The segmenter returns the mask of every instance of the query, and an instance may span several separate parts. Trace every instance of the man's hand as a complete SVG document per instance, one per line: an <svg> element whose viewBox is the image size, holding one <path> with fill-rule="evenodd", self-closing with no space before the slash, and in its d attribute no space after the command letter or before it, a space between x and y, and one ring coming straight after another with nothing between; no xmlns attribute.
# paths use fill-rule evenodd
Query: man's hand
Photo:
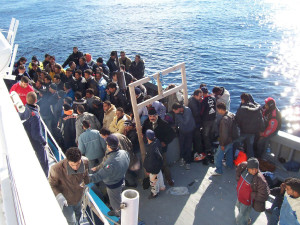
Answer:
<svg viewBox="0 0 300 225"><path fill-rule="evenodd" d="M63 207L66 206L67 208L68 204L67 201L62 193L59 193L56 197L56 198L61 209L62 211L63 209Z"/></svg>
<svg viewBox="0 0 300 225"><path fill-rule="evenodd" d="M161 146L164 147L166 146L166 143L165 142L161 142Z"/></svg>
<svg viewBox="0 0 300 225"><path fill-rule="evenodd" d="M226 150L225 149L225 147L224 146L220 146L222 151Z"/></svg>

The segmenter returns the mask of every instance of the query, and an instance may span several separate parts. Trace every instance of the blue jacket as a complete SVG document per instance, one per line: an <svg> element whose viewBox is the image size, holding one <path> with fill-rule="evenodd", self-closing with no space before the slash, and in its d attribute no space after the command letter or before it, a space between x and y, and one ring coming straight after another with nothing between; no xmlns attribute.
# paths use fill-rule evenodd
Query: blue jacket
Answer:
<svg viewBox="0 0 300 225"><path fill-rule="evenodd" d="M175 114L175 122L179 129L179 132L185 133L192 132L195 128L195 123L192 112L189 107L183 106L184 107L184 111L183 114Z"/></svg>
<svg viewBox="0 0 300 225"><path fill-rule="evenodd" d="M23 124L26 131L34 149L36 152L40 151L44 151L44 146L46 145L46 141L42 135L41 121L40 120L39 109L37 105L30 105L26 104L25 106L26 108L24 113L19 113L21 120L26 120Z"/></svg>
<svg viewBox="0 0 300 225"><path fill-rule="evenodd" d="M126 171L127 172L129 165L130 160L127 151L117 149L117 150L109 152L107 152L107 158L103 164L103 167L95 173L91 175L90 176L90 181L94 183L96 183L100 181L103 181L106 186L111 189L113 189L119 187L123 184L125 176Z"/></svg>
<svg viewBox="0 0 300 225"><path fill-rule="evenodd" d="M300 223L300 197L298 198L294 198L285 193L283 204L282 204L280 212L280 219L279 224L282 225L299 225Z"/></svg>
<svg viewBox="0 0 300 225"><path fill-rule="evenodd" d="M106 149L103 149L102 141L103 142L105 142L103 138L100 135L99 131L95 130L93 130L89 128L90 129L85 130L79 137L78 143L78 147L82 154L84 155L90 160L98 159L103 158Z"/></svg>

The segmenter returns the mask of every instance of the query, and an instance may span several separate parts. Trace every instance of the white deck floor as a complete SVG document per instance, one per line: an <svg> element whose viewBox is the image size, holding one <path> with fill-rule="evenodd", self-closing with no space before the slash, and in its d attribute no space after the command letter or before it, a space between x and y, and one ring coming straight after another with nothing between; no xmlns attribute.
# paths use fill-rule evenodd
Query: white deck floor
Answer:
<svg viewBox="0 0 300 225"><path fill-rule="evenodd" d="M175 196L166 192L168 191L161 192L158 198L149 200L147 198L150 192L150 187L148 190L144 190L139 185L138 190L141 196L140 201L139 218L147 225L170 225L174 224L179 225L235 225L235 212L236 192L235 169L230 169L224 168L224 174L221 176L211 177L211 173L215 170L210 163L210 167L202 165L202 163L192 163L190 171L185 170L184 167L179 167L178 163L171 167L172 174L175 181L175 186L184 186L188 187L190 194L183 196ZM258 214L253 209L251 214L252 224L267 225L267 217L265 213ZM188 185L194 182L191 186ZM166 189L170 188L168 185Z"/></svg>

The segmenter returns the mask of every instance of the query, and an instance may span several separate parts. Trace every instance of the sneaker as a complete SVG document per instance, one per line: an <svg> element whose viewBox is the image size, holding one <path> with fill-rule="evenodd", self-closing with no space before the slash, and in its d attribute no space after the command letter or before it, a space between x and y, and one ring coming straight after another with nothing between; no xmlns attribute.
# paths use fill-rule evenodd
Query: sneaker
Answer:
<svg viewBox="0 0 300 225"><path fill-rule="evenodd" d="M206 159L206 154L204 153L200 153L199 156L200 161L204 159L205 157Z"/></svg>
<svg viewBox="0 0 300 225"><path fill-rule="evenodd" d="M194 160L195 162L200 161L201 161L201 159L198 153L195 153L194 156Z"/></svg>
<svg viewBox="0 0 300 225"><path fill-rule="evenodd" d="M187 163L185 166L186 171L187 170L190 170L191 169L190 164Z"/></svg>
<svg viewBox="0 0 300 225"><path fill-rule="evenodd" d="M210 175L215 176L221 176L223 174L218 173L215 171Z"/></svg>
<svg viewBox="0 0 300 225"><path fill-rule="evenodd" d="M226 167L227 167L227 165L225 161L222 161L223 166Z"/></svg>
<svg viewBox="0 0 300 225"><path fill-rule="evenodd" d="M148 199L153 199L157 197L158 195L159 194L153 195L151 192L150 195L149 194Z"/></svg>
<svg viewBox="0 0 300 225"><path fill-rule="evenodd" d="M181 158L179 162L179 166L184 166L185 164L185 162L183 158Z"/></svg>

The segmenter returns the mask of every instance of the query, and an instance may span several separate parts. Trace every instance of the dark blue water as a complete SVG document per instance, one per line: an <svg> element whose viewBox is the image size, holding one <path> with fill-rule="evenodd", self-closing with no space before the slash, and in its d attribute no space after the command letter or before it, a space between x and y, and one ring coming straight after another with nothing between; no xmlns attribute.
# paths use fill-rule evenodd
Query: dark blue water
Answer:
<svg viewBox="0 0 300 225"><path fill-rule="evenodd" d="M17 18L20 23L15 43L19 44L18 57L25 56L30 60L33 55L37 55L41 61L45 53L55 55L57 62L62 63L72 51L72 46L78 46L81 51L92 54L94 60L100 56L107 60L112 50L125 50L128 56L133 59L135 54L140 54L145 61L146 73L149 75L172 66L180 62L185 62L190 95L202 83L207 83L210 89L215 85L224 86L230 91L232 100L231 111L235 112L239 104L239 97L242 92L248 92L252 94L257 102L263 104L263 100L270 96L274 97L286 120L285 129L292 133L299 133L299 93L297 89L300 85L299 76L300 72L300 36L298 20L299 5L296 1L288 0L283 3L277 0L221 0L153 0L135 1L131 0L102 2L98 0L83 1L59 0L37 1L33 0L23 1L0 1L0 27L7 30L12 16ZM166 84L180 82L180 73L173 73L163 80Z"/></svg>

